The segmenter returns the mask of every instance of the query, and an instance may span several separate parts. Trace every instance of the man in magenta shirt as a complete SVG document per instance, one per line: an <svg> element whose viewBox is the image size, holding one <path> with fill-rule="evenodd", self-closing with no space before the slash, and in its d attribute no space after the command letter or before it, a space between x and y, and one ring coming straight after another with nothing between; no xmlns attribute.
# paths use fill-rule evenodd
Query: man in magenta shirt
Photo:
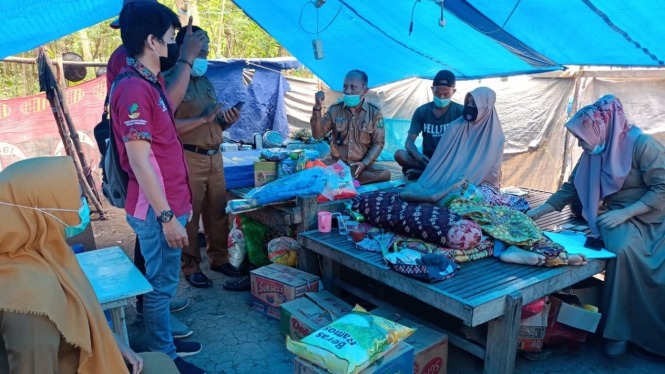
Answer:
<svg viewBox="0 0 665 374"><path fill-rule="evenodd" d="M193 60L198 56L200 50L207 38L202 32L189 32L182 47L182 54L176 45L167 46L169 49L167 58L160 58L162 72L166 71L177 65L174 70L175 78L166 89L168 95L172 102L178 101L172 106L175 111L186 91ZM110 92L113 82L123 68L127 66L127 52L124 45L120 45L113 53L109 59L106 72L107 86L107 92ZM185 338L193 334L192 330L173 315L170 318L173 338ZM201 349L200 345L189 344L189 342L174 340L179 355L190 355L198 353ZM95 128L95 135L101 153L105 155L106 141L108 134L108 127L104 128L102 123ZM134 252L134 263L142 274L146 275L145 259L141 252L140 243L137 237ZM182 310L189 305L189 300L173 298L170 304L170 310L174 312ZM143 295L138 295L136 309L139 315L143 315ZM157 0L124 0L123 5L134 2L144 2L157 3ZM110 28L120 29L119 18L110 23ZM190 16L190 25L192 20Z"/></svg>
<svg viewBox="0 0 665 374"><path fill-rule="evenodd" d="M127 55L126 65L119 73L125 77L115 82L110 95L110 109L114 140L117 145L120 162L129 177L127 196L125 207L128 222L138 236L146 263L146 277L154 289L144 296L144 318L150 351L167 353L173 360L182 374L203 374L203 370L183 360L176 352L171 333L169 303L176 291L179 279L179 266L182 247L188 245L188 238L184 226L191 213L191 192L189 188L187 167L182 146L178 137L173 116L173 103L167 94L163 79L160 75L160 57L168 56L168 44L174 43L175 29L180 26L177 16L169 9L161 4L150 2L132 2L124 6L120 15L121 35Z"/></svg>

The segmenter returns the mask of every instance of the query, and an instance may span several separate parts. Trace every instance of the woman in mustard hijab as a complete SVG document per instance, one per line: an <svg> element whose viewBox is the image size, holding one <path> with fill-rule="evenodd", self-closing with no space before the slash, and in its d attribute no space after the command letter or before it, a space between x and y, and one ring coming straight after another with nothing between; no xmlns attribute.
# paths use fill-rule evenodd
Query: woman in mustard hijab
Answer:
<svg viewBox="0 0 665 374"><path fill-rule="evenodd" d="M0 173L0 308L0 373L23 374L88 374L147 373L150 365L161 374L178 373L168 356L155 354L139 356L112 334L93 290L65 239L83 231L89 222L89 209L82 195L73 163L69 157L29 159L12 164Z"/></svg>

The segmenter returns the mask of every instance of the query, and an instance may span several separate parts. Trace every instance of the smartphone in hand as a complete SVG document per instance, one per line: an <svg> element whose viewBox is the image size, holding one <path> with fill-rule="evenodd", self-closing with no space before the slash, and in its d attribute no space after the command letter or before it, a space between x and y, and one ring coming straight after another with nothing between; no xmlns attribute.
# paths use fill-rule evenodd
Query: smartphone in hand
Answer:
<svg viewBox="0 0 665 374"><path fill-rule="evenodd" d="M241 100L242 101L240 101L234 105L234 108L238 109L236 110L241 110L243 106L244 106L246 102Z"/></svg>

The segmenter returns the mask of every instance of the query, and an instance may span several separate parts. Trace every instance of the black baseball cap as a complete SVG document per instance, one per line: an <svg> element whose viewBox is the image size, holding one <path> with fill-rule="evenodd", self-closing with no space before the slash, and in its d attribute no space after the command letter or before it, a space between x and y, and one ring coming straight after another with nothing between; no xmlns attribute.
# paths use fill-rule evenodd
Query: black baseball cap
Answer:
<svg viewBox="0 0 665 374"><path fill-rule="evenodd" d="M147 2L152 2L157 3L157 0L123 0L123 7L127 4L133 2L138 2L142 1ZM119 21L119 17L110 23L110 27L114 29L118 29L120 28Z"/></svg>
<svg viewBox="0 0 665 374"><path fill-rule="evenodd" d="M433 81L433 86L440 86L455 87L456 79L455 75L450 71L448 70L440 70L436 75Z"/></svg>

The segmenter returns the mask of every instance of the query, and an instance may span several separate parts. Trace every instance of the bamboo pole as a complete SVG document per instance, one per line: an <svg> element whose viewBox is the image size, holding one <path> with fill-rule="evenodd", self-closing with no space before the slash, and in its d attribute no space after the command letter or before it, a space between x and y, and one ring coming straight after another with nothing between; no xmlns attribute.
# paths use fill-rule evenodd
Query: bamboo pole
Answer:
<svg viewBox="0 0 665 374"><path fill-rule="evenodd" d="M75 151L83 170L90 170L90 166L87 161L84 154L78 134L70 114L67 101L62 92L57 92L59 99L60 106L64 115L65 122L68 128L69 136L71 138ZM95 182L92 176L88 173L86 177L87 184L91 187L97 201L101 204L101 198L96 188ZM61 68L60 60L58 64Z"/></svg>
<svg viewBox="0 0 665 374"><path fill-rule="evenodd" d="M570 132L566 130L564 140L564 146L562 162L562 166L561 173L559 179L559 188L564 182L565 176L568 163L569 154L570 150ZM577 72L575 74L574 94L571 112L571 116L576 114L579 100L579 96L581 85L582 78L585 72L581 69Z"/></svg>
<svg viewBox="0 0 665 374"><path fill-rule="evenodd" d="M68 65L74 66L95 67L106 67L108 63L104 62L80 61L62 61L63 65L67 66ZM0 62L11 63L26 64L30 64L34 65L37 64L37 60L32 58L11 57L7 57L0 60Z"/></svg>
<svg viewBox="0 0 665 374"><path fill-rule="evenodd" d="M71 117L66 98L66 82L62 57L58 56L56 60L56 64L58 71L58 76L59 88L56 88L55 90L59 98L58 102L63 114L68 131L68 135L71 139L74 146L75 153L70 154L71 156L76 155L83 170L90 170L90 166L89 166L82 148L78 134ZM90 187L94 194L96 200L101 206L101 198L96 188L95 182L91 174L83 173L87 174L85 180ZM47 63L49 59L48 56L46 56Z"/></svg>
<svg viewBox="0 0 665 374"><path fill-rule="evenodd" d="M53 109L54 115L61 134L63 134L63 144L67 152L73 160L79 181L87 198L93 205L95 209L100 214L100 220L104 220L106 219L104 211L93 190L87 182L86 178L81 165L78 159L78 157L74 156L74 145L69 135L64 114L59 104L61 100L57 90L53 89L53 99L48 99Z"/></svg>
<svg viewBox="0 0 665 374"><path fill-rule="evenodd" d="M220 22L218 34L218 39L217 54L218 58L223 56L223 49L222 51L223 46L224 28L224 16L226 5L226 0L222 0L222 6L220 16Z"/></svg>
<svg viewBox="0 0 665 374"><path fill-rule="evenodd" d="M70 134L69 128L73 128L74 134L76 131L69 117L70 127L66 117L70 115L62 109L66 107L66 99L63 100L59 86L52 87L53 93L53 97L49 99L50 94L46 93L46 96L51 106L66 154L70 156L74 163L80 183L86 195L100 215L101 221L106 219L104 212L101 206L101 199L97 193L94 182L91 176L86 177L83 171L83 165L87 168L87 164L78 140L78 136L76 133L76 140L79 145L78 149L81 149L80 154L75 154L74 141ZM52 62L46 53L43 46L37 49L37 53L43 57L47 66L53 71L54 70ZM57 73L64 75L64 70ZM61 63L58 67L62 68Z"/></svg>

